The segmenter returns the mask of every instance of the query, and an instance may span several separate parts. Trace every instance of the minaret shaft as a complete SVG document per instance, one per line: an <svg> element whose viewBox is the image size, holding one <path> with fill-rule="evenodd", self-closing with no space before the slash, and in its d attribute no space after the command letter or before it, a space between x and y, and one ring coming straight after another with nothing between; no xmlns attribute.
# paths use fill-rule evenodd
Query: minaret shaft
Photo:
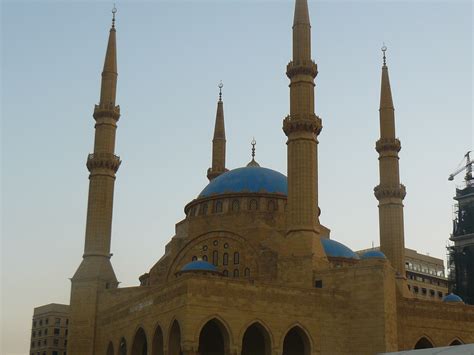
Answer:
<svg viewBox="0 0 474 355"><path fill-rule="evenodd" d="M220 93L218 102L217 107L215 124L214 133L212 144L212 166L208 169L207 176L209 180L213 179L227 171L226 166L226 139L225 130L223 101L221 100L222 93ZM219 86L220 90L222 88L221 83Z"/></svg>
<svg viewBox="0 0 474 355"><path fill-rule="evenodd" d="M290 80L290 115L285 118L283 124L283 129L288 138L287 144L288 164L288 192L287 227L287 249L289 254L295 257L310 257L314 266L316 260L326 260L320 241L320 235L318 199L317 137L322 129L321 119L315 115L314 98L314 80L317 74L317 67L311 58L311 30L307 0L295 0L295 14L293 28L293 60L287 65L287 75Z"/></svg>
<svg viewBox="0 0 474 355"><path fill-rule="evenodd" d="M400 182L399 167L399 158L398 153L401 148L400 141L396 138L394 109L387 66L383 65L382 70L380 108L379 112L380 118L380 138L376 144L376 149L379 154L379 168L380 184L374 189L375 195L379 202L379 221L380 243L381 249L401 277L405 277L404 244L404 234L403 201L406 193L405 188Z"/></svg>

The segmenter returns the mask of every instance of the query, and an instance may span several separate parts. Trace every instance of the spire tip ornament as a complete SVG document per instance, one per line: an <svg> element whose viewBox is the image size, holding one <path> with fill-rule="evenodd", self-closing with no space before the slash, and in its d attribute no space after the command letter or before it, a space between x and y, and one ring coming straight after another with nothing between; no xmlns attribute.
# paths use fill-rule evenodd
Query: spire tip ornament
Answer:
<svg viewBox="0 0 474 355"><path fill-rule="evenodd" d="M218 85L219 91L219 101L222 101L222 89L224 85L223 86L222 79Z"/></svg>
<svg viewBox="0 0 474 355"><path fill-rule="evenodd" d="M113 16L112 19L112 28L115 29L115 14L117 13L117 9L115 5L115 2L112 10L112 12L111 10Z"/></svg>
<svg viewBox="0 0 474 355"><path fill-rule="evenodd" d="M384 42L383 45L381 48L381 49L383 53L383 66L386 66L386 55L387 47Z"/></svg>
<svg viewBox="0 0 474 355"><path fill-rule="evenodd" d="M255 160L255 151L256 141L254 137L253 138L251 142L252 148L252 159L247 165L247 167L260 167L260 166Z"/></svg>

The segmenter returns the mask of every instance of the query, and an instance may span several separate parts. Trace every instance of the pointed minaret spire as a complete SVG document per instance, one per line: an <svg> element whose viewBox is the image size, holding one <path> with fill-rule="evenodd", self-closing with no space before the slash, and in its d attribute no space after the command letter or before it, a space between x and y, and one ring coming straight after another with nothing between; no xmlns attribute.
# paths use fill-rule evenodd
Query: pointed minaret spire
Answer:
<svg viewBox="0 0 474 355"><path fill-rule="evenodd" d="M212 167L208 169L207 174L208 179L211 180L215 178L224 172L229 171L225 168L226 150L226 138L225 134L224 113L222 97L222 91L223 85L221 81L218 86L219 90L219 98L217 106L216 118L215 122L214 135L212 143L213 147L212 152Z"/></svg>
<svg viewBox="0 0 474 355"><path fill-rule="evenodd" d="M115 138L117 125L120 115L120 108L115 104L116 98L117 72L116 43L115 16L116 10L114 6L112 21L102 75L100 98L99 104L95 106L93 116L96 122L95 129L94 152L88 156L86 165L90 173L89 178L89 189L84 251L81 263L71 280L70 323L69 327L70 341L68 345L68 355L94 354L95 349L95 327L97 307L96 302L98 293L107 288L115 288L119 285L110 261L113 201L116 173L121 163L120 158L115 155Z"/></svg>
<svg viewBox="0 0 474 355"><path fill-rule="evenodd" d="M379 165L380 183L374 190L375 195L379 203L379 220L380 242L381 250L386 256L401 278L405 278L404 240L403 200L406 194L405 187L400 183L399 170L399 158L398 154L401 148L400 142L396 137L394 108L391 91L388 70L386 63L386 54L387 48L384 44L382 48L383 56L383 60L381 80L380 109L379 107L380 125L380 138L376 143L376 149L379 154Z"/></svg>
<svg viewBox="0 0 474 355"><path fill-rule="evenodd" d="M293 30L293 60L288 64L286 73L290 81L290 114L283 120L283 129L287 137L288 181L287 237L285 252L289 263L309 262L308 268L315 270L326 267L327 261L320 239L320 232L318 198L317 138L322 128L321 119L315 114L314 105L314 80L317 75L317 65L311 60L311 29L309 17L307 0L295 0L295 8ZM285 281L308 285L312 283L311 277L302 273L298 273L302 268L290 264L281 267L282 277Z"/></svg>

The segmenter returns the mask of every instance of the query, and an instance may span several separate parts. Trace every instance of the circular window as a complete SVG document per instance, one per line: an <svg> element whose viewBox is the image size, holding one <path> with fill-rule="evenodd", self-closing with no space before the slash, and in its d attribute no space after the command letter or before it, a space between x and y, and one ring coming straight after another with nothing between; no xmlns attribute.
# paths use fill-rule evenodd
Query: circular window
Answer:
<svg viewBox="0 0 474 355"><path fill-rule="evenodd" d="M226 250L229 246L229 244L227 243L226 244L225 242L224 247Z"/></svg>
<svg viewBox="0 0 474 355"><path fill-rule="evenodd" d="M216 240L214 240L213 243L214 246L217 246L218 245L218 241Z"/></svg>
<svg viewBox="0 0 474 355"><path fill-rule="evenodd" d="M204 246L203 246L202 250L205 251L209 250L208 249L208 246L206 245Z"/></svg>

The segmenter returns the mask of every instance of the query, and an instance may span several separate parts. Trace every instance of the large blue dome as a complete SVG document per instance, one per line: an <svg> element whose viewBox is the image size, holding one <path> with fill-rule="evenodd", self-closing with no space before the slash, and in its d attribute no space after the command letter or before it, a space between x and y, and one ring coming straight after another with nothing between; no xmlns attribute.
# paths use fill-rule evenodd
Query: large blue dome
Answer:
<svg viewBox="0 0 474 355"><path fill-rule="evenodd" d="M203 271L216 272L218 271L216 267L212 264L208 262L201 260L196 260L184 265L181 269L181 271Z"/></svg>
<svg viewBox="0 0 474 355"><path fill-rule="evenodd" d="M243 192L256 193L260 192L267 193L275 193L287 195L287 180L286 176L276 171L267 168L251 166L234 169L223 174L212 180L199 195L199 197L207 197L220 194L229 193L236 193Z"/></svg>
<svg viewBox="0 0 474 355"><path fill-rule="evenodd" d="M328 257L346 258L351 259L359 259L358 254L353 251L349 248L343 244L331 239L322 238L321 241L325 252Z"/></svg>

